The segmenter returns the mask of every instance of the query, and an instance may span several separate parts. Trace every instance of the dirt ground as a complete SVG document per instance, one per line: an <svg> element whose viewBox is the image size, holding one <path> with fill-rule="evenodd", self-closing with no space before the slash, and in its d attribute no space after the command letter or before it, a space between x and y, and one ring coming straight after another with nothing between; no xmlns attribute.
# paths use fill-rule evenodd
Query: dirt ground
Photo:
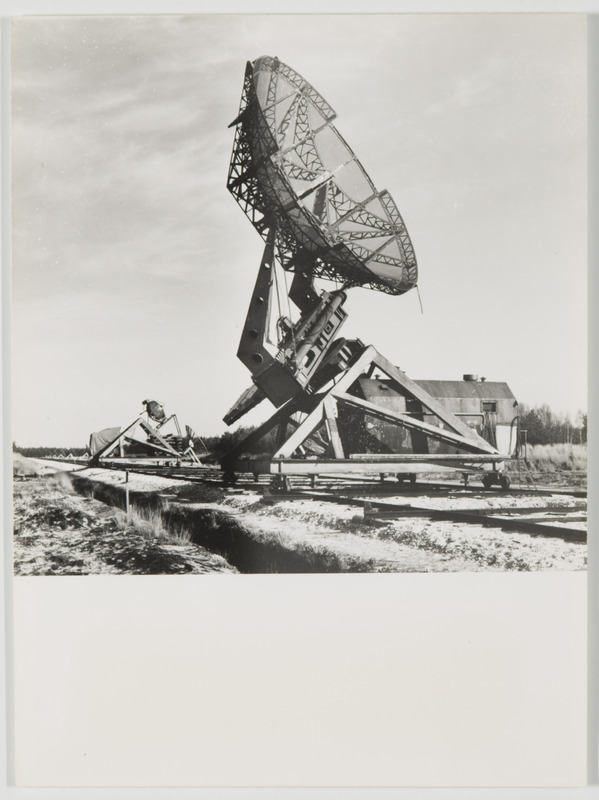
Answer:
<svg viewBox="0 0 599 800"><path fill-rule="evenodd" d="M266 505L260 493L252 489L225 490L220 487L130 473L127 485L134 492L158 492L180 508L213 512L210 525L225 527L233 520L237 533L250 538L253 545L277 546L280 550L314 556L313 563L333 564L332 571L414 572L580 570L586 568L587 546L475 525L414 517L376 522L365 519L361 507L308 499L285 500ZM51 477L27 477L15 482L15 574L159 573L236 571L227 561L179 535L140 521L128 525L124 513L96 500L75 493L66 474ZM550 502L574 513L579 502L568 496L537 497L492 493L483 500L467 490L450 496L432 497L417 492L394 497L397 502L442 509L462 509L478 507L542 507ZM124 488L126 478L124 472L88 469L77 473L100 484ZM46 461L42 469L57 469ZM393 497L384 497L385 502L393 502Z"/></svg>

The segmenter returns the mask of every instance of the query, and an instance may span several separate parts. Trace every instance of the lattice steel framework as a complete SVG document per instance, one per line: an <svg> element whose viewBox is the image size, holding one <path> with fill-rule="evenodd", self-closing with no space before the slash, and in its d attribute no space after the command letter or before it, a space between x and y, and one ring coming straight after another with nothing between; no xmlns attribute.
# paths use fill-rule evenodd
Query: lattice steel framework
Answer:
<svg viewBox="0 0 599 800"><path fill-rule="evenodd" d="M238 118L231 124L236 126L234 146L226 186L265 241L271 229L276 228L275 246L277 257L283 268L341 282L345 287L361 286L396 295L402 294L417 285L417 264L410 238L397 207L387 191L378 192L351 149L332 124L336 114L319 93L296 72L275 58L263 57L247 64Z"/></svg>

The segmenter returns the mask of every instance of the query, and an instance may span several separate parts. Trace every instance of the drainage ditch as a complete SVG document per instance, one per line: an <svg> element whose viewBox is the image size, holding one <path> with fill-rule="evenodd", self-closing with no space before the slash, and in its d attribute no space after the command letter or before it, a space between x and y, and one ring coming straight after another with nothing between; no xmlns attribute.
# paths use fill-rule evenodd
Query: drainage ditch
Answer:
<svg viewBox="0 0 599 800"><path fill-rule="evenodd" d="M159 513L166 531L189 533L191 542L221 556L242 573L316 573L345 571L343 564L334 553L317 551L308 546L295 549L288 548L279 539L258 537L225 510L188 505L165 499L155 492L145 492L107 484L79 475L69 475L74 489L80 494L87 494L94 499L126 511L127 502L141 514Z"/></svg>

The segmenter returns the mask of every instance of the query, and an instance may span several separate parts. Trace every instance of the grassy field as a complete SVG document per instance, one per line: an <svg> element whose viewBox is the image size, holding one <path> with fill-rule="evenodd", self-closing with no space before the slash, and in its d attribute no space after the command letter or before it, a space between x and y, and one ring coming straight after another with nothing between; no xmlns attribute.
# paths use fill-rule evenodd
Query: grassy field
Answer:
<svg viewBox="0 0 599 800"><path fill-rule="evenodd" d="M587 444L552 444L550 445L528 445L527 459L532 468L544 472L554 472L563 470L567 472L576 471L587 471Z"/></svg>

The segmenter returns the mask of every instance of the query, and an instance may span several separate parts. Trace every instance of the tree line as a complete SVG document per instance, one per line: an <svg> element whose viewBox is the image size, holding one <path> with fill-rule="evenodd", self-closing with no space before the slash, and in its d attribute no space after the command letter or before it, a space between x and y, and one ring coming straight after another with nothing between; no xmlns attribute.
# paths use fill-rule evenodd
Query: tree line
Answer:
<svg viewBox="0 0 599 800"><path fill-rule="evenodd" d="M519 407L520 423L520 429L526 432L526 437L529 444L534 445L559 444L563 443L570 444L583 444L587 442L587 413L581 410L576 415L574 421L566 414L562 415L554 413L547 404L531 407L521 403Z"/></svg>
<svg viewBox="0 0 599 800"><path fill-rule="evenodd" d="M67 448L69 447L21 447L17 444L13 442L13 452L16 452L26 457L35 458L50 458L54 456L58 456L65 459L70 454L76 458L84 455L89 452L87 448L83 447Z"/></svg>
<svg viewBox="0 0 599 800"><path fill-rule="evenodd" d="M233 431L227 431L219 436L202 436L201 439L210 455L210 460L217 462L228 452L253 432L255 431L257 426L241 426ZM272 452L275 448L276 440L276 431L272 430L258 441L248 446L244 451L250 454L255 455Z"/></svg>

